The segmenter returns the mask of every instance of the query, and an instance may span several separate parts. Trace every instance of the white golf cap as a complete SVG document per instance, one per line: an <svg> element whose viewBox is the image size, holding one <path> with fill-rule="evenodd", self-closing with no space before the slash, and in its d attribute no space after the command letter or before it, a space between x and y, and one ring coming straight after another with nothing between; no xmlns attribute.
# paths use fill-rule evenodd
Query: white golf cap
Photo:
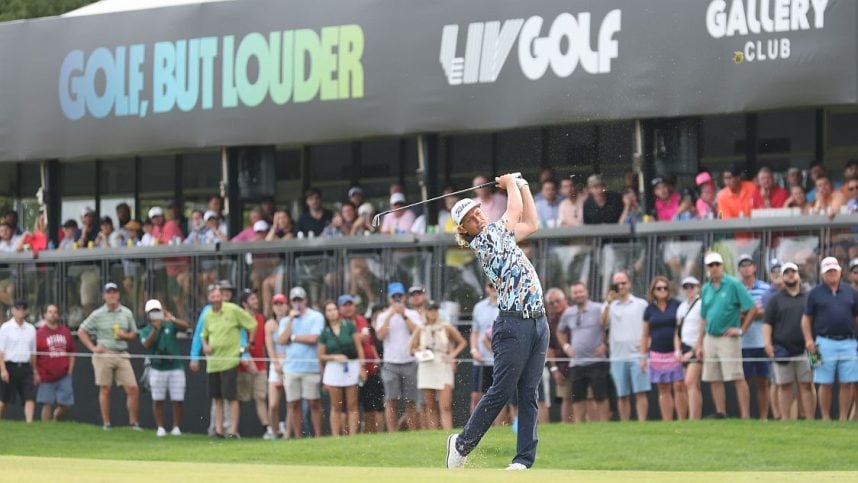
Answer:
<svg viewBox="0 0 858 483"><path fill-rule="evenodd" d="M713 263L719 263L723 265L723 259L721 255L716 252L710 252L705 255L704 261L704 265L707 266Z"/></svg>
<svg viewBox="0 0 858 483"><path fill-rule="evenodd" d="M406 198L404 194L399 192L398 192L391 194L389 202L391 206L395 205L399 203L403 203L403 205L406 201Z"/></svg>
<svg viewBox="0 0 858 483"><path fill-rule="evenodd" d="M854 258L849 262L849 269L851 270L857 266L858 266L858 257Z"/></svg>
<svg viewBox="0 0 858 483"><path fill-rule="evenodd" d="M87 207L82 208L81 213L81 218L90 214L94 214L94 210L89 206L85 206Z"/></svg>
<svg viewBox="0 0 858 483"><path fill-rule="evenodd" d="M694 285L699 286L700 284L699 280L695 277L691 276L686 276L688 277L683 278L681 282L681 286L690 285Z"/></svg>
<svg viewBox="0 0 858 483"><path fill-rule="evenodd" d="M148 214L148 218L153 218L157 216L163 216L164 214L162 208L156 206L149 209Z"/></svg>
<svg viewBox="0 0 858 483"><path fill-rule="evenodd" d="M206 222L213 218L218 218L218 216L216 212L211 210L207 210L204 214L203 217Z"/></svg>
<svg viewBox="0 0 858 483"><path fill-rule="evenodd" d="M781 266L780 271L780 272L782 276L787 270L793 270L797 272L799 271L798 267L795 263L791 262L787 262Z"/></svg>
<svg viewBox="0 0 858 483"><path fill-rule="evenodd" d="M147 313L154 310L159 310L159 311L163 310L160 301L159 301L155 299L151 299L146 302L144 310Z"/></svg>
<svg viewBox="0 0 858 483"><path fill-rule="evenodd" d="M470 198L466 198L456 202L451 211L451 215L456 225L460 225L463 219L472 209L480 206L480 203Z"/></svg>
<svg viewBox="0 0 858 483"><path fill-rule="evenodd" d="M838 260L834 257L827 257L822 260L820 267L821 269L821 273L826 273L831 270L836 270L839 272L842 270Z"/></svg>
<svg viewBox="0 0 858 483"><path fill-rule="evenodd" d="M264 220L258 220L253 224L253 228L254 232L267 232L269 229L269 224Z"/></svg>
<svg viewBox="0 0 858 483"><path fill-rule="evenodd" d="M301 286L297 286L290 289L289 296L290 300L299 299L303 300L307 299L307 295L305 290Z"/></svg>

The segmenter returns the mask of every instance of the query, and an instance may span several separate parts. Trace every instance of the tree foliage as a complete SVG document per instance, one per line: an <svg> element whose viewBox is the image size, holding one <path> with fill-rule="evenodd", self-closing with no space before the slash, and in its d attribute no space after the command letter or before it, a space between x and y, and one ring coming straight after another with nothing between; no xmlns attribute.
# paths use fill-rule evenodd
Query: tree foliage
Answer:
<svg viewBox="0 0 858 483"><path fill-rule="evenodd" d="M49 16L56 16L95 2L97 0L0 0L0 22Z"/></svg>

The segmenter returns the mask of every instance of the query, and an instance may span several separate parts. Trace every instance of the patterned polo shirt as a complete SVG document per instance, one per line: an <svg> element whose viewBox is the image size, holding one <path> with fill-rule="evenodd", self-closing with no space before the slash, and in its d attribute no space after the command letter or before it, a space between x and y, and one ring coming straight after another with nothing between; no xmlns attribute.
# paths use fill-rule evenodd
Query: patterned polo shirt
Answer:
<svg viewBox="0 0 858 483"><path fill-rule="evenodd" d="M502 311L525 311L544 310L542 287L535 269L516 242L515 233L507 229L505 218L488 225L470 241L470 247L474 250L487 277L498 289L498 308Z"/></svg>

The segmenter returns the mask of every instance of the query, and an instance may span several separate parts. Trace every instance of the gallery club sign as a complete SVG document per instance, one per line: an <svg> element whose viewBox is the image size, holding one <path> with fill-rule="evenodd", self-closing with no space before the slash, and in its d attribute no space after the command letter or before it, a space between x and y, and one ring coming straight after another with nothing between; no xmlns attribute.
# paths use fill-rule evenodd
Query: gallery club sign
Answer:
<svg viewBox="0 0 858 483"><path fill-rule="evenodd" d="M621 9L611 10L599 23L596 49L591 44L591 29L594 21L590 12L562 13L549 22L541 16L536 16L498 21L475 22L468 25L463 47L459 48L459 24L445 25L442 30L440 62L450 85L492 83L496 81L513 48L517 44L516 56L522 73L530 80L540 80L550 68L556 77L564 78L570 76L580 66L588 74L602 74L611 72L612 62L619 54L619 43L615 36L621 29Z"/></svg>
<svg viewBox="0 0 858 483"><path fill-rule="evenodd" d="M825 14L830 0L711 0L707 8L705 20L708 33L714 39L737 37L747 38L742 46L737 45L736 51L742 53L744 60L754 62L789 59L791 52L791 41L786 33L815 29L823 29L825 25Z"/></svg>

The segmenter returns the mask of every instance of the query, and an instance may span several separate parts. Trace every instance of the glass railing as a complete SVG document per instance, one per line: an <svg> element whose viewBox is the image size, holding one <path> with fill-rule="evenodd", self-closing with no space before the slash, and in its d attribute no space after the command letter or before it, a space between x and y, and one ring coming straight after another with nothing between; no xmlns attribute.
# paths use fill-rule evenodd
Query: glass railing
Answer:
<svg viewBox="0 0 858 483"><path fill-rule="evenodd" d="M101 304L101 286L110 281L120 286L121 300L142 321L143 305L148 297L159 298L175 315L193 319L206 302L206 286L223 279L237 286L236 296L246 288L262 293L263 309L268 313L270 297L298 284L306 289L314 306L345 292L356 295L360 312L387 301L385 286L390 281L426 286L430 297L442 303L453 322L468 322L474 304L483 297L483 276L472 252L456 248L451 235L434 234L418 236L402 235L313 239L204 246L189 245L41 252L36 259L31 252L0 256L0 313L6 314L14 298L24 298L31 306L31 320L36 321L47 304L58 304L63 317L72 329ZM535 265L545 287L568 287L572 281L585 281L594 300L601 300L615 271L624 270L632 275L635 294L645 296L647 284L654 275L665 275L677 285L684 276L704 277L703 254L710 249L722 253L728 273L735 274L739 255L749 253L757 262L759 278L766 279L771 258L797 263L804 281L811 284L818 280L818 264L823 256L836 256L844 267L843 276L849 278L848 261L858 255L858 214L829 219L817 216L809 217L654 223L634 226L606 225L545 229L532 236L524 248Z"/></svg>

